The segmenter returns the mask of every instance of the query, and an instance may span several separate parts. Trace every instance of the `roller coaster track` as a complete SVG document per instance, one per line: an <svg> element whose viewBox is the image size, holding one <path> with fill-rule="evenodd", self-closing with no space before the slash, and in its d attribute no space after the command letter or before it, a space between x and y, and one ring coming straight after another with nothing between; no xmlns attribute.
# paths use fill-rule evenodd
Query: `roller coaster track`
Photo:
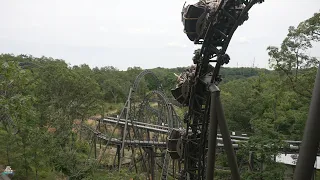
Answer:
<svg viewBox="0 0 320 180"><path fill-rule="evenodd" d="M150 149L154 148L164 150L158 154L158 157L153 157L154 159L158 158L158 160L154 160L154 166L159 167L158 171L162 170L161 171L161 175L155 175L154 178L157 179L167 179L169 175L171 177L178 178L182 177L181 170L179 172L172 164L173 161L170 157L169 153L166 152L168 144L166 139L161 140L157 139L142 140L140 139L129 139L123 140L120 138L110 138L106 135L91 126L87 125L82 125L82 128L87 131L89 131L94 134L96 138L104 142L108 142L109 147L116 146L119 150L123 144L126 148L139 147L143 149L146 160L150 163L151 159L145 154L148 154ZM133 126L139 129L147 130L161 134L169 134L172 129L165 124L161 125L157 125L143 122L137 120L133 121L130 120L127 126ZM300 151L301 141L295 141L285 140L286 146L281 147L279 153L296 153ZM126 123L125 119L116 118L112 117L106 117L104 118L89 118L101 123L110 125L113 124L118 124L123 129ZM242 147L243 143L247 143L250 137L242 136L235 136L231 135L232 147L236 150ZM217 137L218 142L216 148L221 152L223 152L224 147L222 134L218 134ZM134 168L130 165L125 165L131 162L123 162L119 161L123 166L123 168L127 168L131 169ZM135 160L130 160L137 162L137 161L142 162L142 155ZM184 131L186 130L180 127L180 128L175 130ZM180 166L181 169L182 164L176 163L176 166ZM120 159L120 154L113 155L116 156ZM114 165L111 167L119 167L119 163L118 165ZM142 163L146 163L145 166L147 166L147 161ZM268 149L268 146L264 147Z"/></svg>
<svg viewBox="0 0 320 180"><path fill-rule="evenodd" d="M144 173L148 179L159 179L162 167L167 167L163 161L170 162L169 158L165 159L165 157L169 157L166 150L167 146L166 139L172 128L179 129L181 123L179 118L175 112L173 106L162 91L161 85L156 75L152 71L146 70L139 74L130 89L128 97L124 107L121 112L118 118L109 117L103 118L90 118L96 120L98 125L94 128L90 126L83 126L80 128L84 131L88 131L92 134L88 136L93 145L96 162L96 166L98 169L106 158L114 157L113 166L120 170L122 165L127 164L127 159L130 158L130 164L129 169L134 170L138 173ZM157 83L151 91L141 96L141 92L139 92L139 83L147 76L153 78L152 80ZM100 151L99 155L96 155L96 144L98 140L104 144L102 147L100 144ZM111 147L116 147L116 153L111 155L109 152ZM124 150L129 148L130 152ZM161 164L161 168L157 165ZM88 157L88 160L93 158ZM105 155L109 153L107 157Z"/></svg>
<svg viewBox="0 0 320 180"><path fill-rule="evenodd" d="M233 0L221 0L216 11L209 12L208 22L209 24L205 35L203 39L200 43L202 45L201 49L196 51L193 60L196 65L195 78L194 82L191 82L190 94L190 98L188 103L189 109L187 118L183 121L187 123L184 153L184 170L182 179L188 179L199 180L206 179L205 175L208 142L208 135L210 104L211 95L209 89L210 86L218 84L221 80L219 76L220 67L224 64L228 63L230 59L228 55L225 53L233 35L238 26L243 23L248 15L248 12L253 5L259 2L258 0L239 1ZM235 3L239 3L246 7L239 10L235 8ZM210 62L216 63L214 68L210 64Z"/></svg>
<svg viewBox="0 0 320 180"><path fill-rule="evenodd" d="M138 128L144 129L160 133L167 134L170 132L169 128L166 126L161 126L138 122L140 121L132 121L133 123L134 124L128 123L129 126L134 126ZM155 146L159 146L164 147L168 146L166 141L149 141L131 140L127 140L126 139L125 144L129 146L135 145L148 146L148 147ZM284 140L283 142L287 144L287 147L282 147L283 153L296 152L298 152L301 144L301 141ZM105 123L110 124L114 124L119 123L119 125L124 126L125 124L125 120L123 119L119 119L112 117L107 117L101 120L97 118L90 118ZM247 143L247 142L250 138L251 137L243 136L235 136L231 135L231 140L233 143L233 147L235 148L239 148L239 143ZM85 125L83 125L84 128L91 131L92 132L97 135L97 138L105 140L107 140L107 136L89 126ZM218 148L222 148L223 146L222 139L222 135L221 134L217 134L217 139L219 142L217 146ZM112 145L118 144L121 144L122 141L118 139L114 138L110 140ZM184 131L184 129L178 129L176 130ZM319 152L320 154L320 149Z"/></svg>
<svg viewBox="0 0 320 180"><path fill-rule="evenodd" d="M187 168L184 166L185 160L183 161L171 158L169 153L168 138L173 131L178 131L187 134L193 134L193 128L183 128L181 124L180 120L175 112L173 107L159 87L146 95L141 102L133 102L127 103L123 109L119 118L110 117L94 118L89 118L96 121L98 125L95 128L88 125L81 125L81 130L88 133L93 147L96 148L98 144L96 140L100 141L100 148L102 152L101 143L105 143L106 148L117 147L117 152L106 158L115 157L112 165L105 164L103 167L109 167L119 169L122 167L146 176L146 179L186 179L183 169ZM297 153L304 144L300 141L296 141L284 140L285 145L279 148L281 153ZM233 149L238 150L251 139L245 136L238 136L230 135ZM120 137L114 137L114 134L109 131L101 131L100 129L103 124L107 126L114 125L114 129L118 128L122 130ZM222 134L217 134L217 144L216 149L222 152L225 149ZM120 153L124 148L131 149L132 153L130 161L121 161L125 155ZM152 139L149 133L159 135L165 137ZM142 79L145 75L152 74L152 71L142 72L143 75L137 76ZM135 100L132 89L127 100ZM161 104L157 108L150 105L151 102L156 102ZM127 126L128 136L124 135L124 130ZM153 119L156 117L157 121L148 121L148 118ZM95 156L95 161L99 162L99 157ZM318 147L317 153L319 156L320 152ZM203 151L208 151L206 146ZM135 85L135 91L139 86ZM319 79L320 77L320 67L319 69ZM142 80L137 80L136 84ZM143 117L141 120L137 117ZM10 118L1 118L6 120ZM266 145L265 148L271 148ZM145 134L149 135L143 137ZM135 136L130 137L131 134ZM10 119L8 122L12 122ZM7 121L3 121L5 124ZM14 125L8 125L14 127ZM157 77L153 74L152 76ZM156 86L161 87L161 85Z"/></svg>
<svg viewBox="0 0 320 180"><path fill-rule="evenodd" d="M194 132L189 122L187 128L183 127L179 119L174 110L173 106L159 88L151 91L142 98L137 98L134 94L139 86L137 84L134 92L132 87L129 93L128 99L119 117L89 118L95 120L97 124L95 128L88 125L83 125L80 129L91 132L91 141L96 152L97 143L97 139L100 143L100 151L99 156L95 155L95 158L99 165L101 160L113 158L113 164L105 164L100 167L111 167L118 170L125 168L140 174L144 174L147 179L187 179L185 173L188 168L187 162L190 157L182 156L179 159L173 158L170 146L170 139L173 132L178 132L183 136L185 145L190 141L198 142L190 138ZM299 152L301 145L301 141L293 141L287 140L283 142L282 147L278 147L280 153L295 153ZM230 135L230 140L232 144L232 148L235 150L241 149L250 139L250 137L244 136L238 136ZM224 141L224 136L221 134L217 134L217 143L216 148L219 152L223 153L225 148ZM116 152L107 156L104 156L106 149L116 148ZM139 78L143 78L144 76L153 73L150 71L140 73ZM200 152L207 152L209 147L205 146ZM154 102L160 103L155 107L151 107ZM116 128L121 135L116 136ZM264 148L270 148L267 144ZM142 80L137 80L134 82L139 82ZM101 142L105 146L101 147ZM123 150L128 148L128 152ZM196 157L193 162L198 160ZM161 85L156 86L161 88ZM130 151L130 154L125 154ZM197 153L201 156L203 154Z"/></svg>

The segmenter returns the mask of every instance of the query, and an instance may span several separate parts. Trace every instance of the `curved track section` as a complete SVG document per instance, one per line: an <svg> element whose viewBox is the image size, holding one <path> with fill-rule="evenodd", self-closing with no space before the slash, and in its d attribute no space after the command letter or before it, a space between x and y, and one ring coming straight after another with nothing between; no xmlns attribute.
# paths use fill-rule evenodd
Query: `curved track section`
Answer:
<svg viewBox="0 0 320 180"><path fill-rule="evenodd" d="M162 90L162 86L158 78L152 71L148 70L145 70L141 72L136 78L134 82L132 87L134 92L136 92L139 88L140 83L142 79L146 76L150 76L154 79L152 80L155 80L157 86L157 90Z"/></svg>
<svg viewBox="0 0 320 180"><path fill-rule="evenodd" d="M134 172L149 179L160 179L164 168L170 167L170 157L166 161L167 153L167 139L173 128L180 128L180 121L174 110L172 105L161 90L161 84L155 74L149 70L145 70L138 75L129 93L126 103L119 116L116 118L109 117L100 119L96 119L99 124L95 127L84 127L88 133L88 139L93 144L89 159L96 159L96 167L99 168L107 167L115 170L126 169ZM145 94L138 93L139 85L146 76L152 77L151 81L157 84L152 86L156 88ZM175 171L168 171L168 176L177 176ZM97 141L102 141L101 148L97 148Z"/></svg>

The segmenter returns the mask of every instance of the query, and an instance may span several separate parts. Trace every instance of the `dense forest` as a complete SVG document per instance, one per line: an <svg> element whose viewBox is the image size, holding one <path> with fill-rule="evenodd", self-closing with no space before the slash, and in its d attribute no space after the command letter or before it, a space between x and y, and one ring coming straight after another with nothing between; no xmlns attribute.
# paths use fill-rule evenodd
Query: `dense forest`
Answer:
<svg viewBox="0 0 320 180"><path fill-rule="evenodd" d="M83 166L89 149L87 142L78 138L73 130L75 120L84 121L95 114L103 114L112 110L120 110L137 75L143 70L139 67L131 67L125 71L121 71L114 67L91 68L85 64L71 67L63 60L44 57L35 57L28 55L0 54L0 63L0 167L10 165L16 171L13 179L56 179L66 177L73 179L98 179L91 166ZM242 171L243 179L282 179L284 166L273 161L270 157L278 152L276 144L281 144L283 139L301 140L312 94L316 71L319 64L319 58L309 56L309 50L313 48L312 44L320 41L320 13L316 13L313 17L302 22L296 27L290 27L288 33L280 47L271 46L267 48L271 70L252 68L223 68L221 72L223 80L220 86L225 113L230 130L247 133L251 137L248 143L244 144L238 155L238 162L246 161L244 156L250 151L255 151L257 161L268 164L267 168L258 172ZM170 69L158 67L150 70L156 74L161 82L167 96L171 96L169 90L175 86L176 80L174 73L181 73L185 67ZM111 172L106 172L109 178L126 178L128 174L119 174ZM148 78L143 81L145 92L152 88L153 83ZM265 145L270 145L267 149ZM222 158L221 163L225 163Z"/></svg>

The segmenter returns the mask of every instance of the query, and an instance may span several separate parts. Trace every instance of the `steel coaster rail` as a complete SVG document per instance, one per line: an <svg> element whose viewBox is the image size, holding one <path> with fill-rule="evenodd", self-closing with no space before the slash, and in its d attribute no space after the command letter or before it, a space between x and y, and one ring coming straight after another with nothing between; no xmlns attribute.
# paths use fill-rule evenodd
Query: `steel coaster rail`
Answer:
<svg viewBox="0 0 320 180"><path fill-rule="evenodd" d="M151 140L153 141L131 140L125 140L125 145L135 145L144 144L152 146L153 145L160 145L165 147L167 142L165 141L157 141ZM300 141L283 141L286 142L291 146L280 148L283 149L283 152L298 152L300 148L299 145L298 147ZM108 140L108 137L100 132L87 125L82 125L84 128L97 135L97 137L104 140ZM236 148L240 148L240 144L237 143L247 143L247 141L236 139L234 139L231 135L231 142L233 142L233 147ZM123 141L116 138L111 138L110 142L112 142L108 145L120 144L123 143L121 142ZM218 143L218 147L223 147L223 139L221 135L219 134L218 133L217 139ZM241 137L241 139L249 140L249 138L247 137ZM269 148L267 147L269 146L265 145L266 148ZM291 145L290 142L293 142ZM317 152L320 153L320 150Z"/></svg>
<svg viewBox="0 0 320 180"><path fill-rule="evenodd" d="M184 154L185 170L183 178L199 179L211 179L211 175L204 172L208 163L214 163L214 159L209 159L208 162L204 162L207 153L206 146L207 148L208 138L211 142L216 138L216 130L214 126L212 130L215 132L209 132L210 136L207 136L208 130L208 124L213 123L208 121L210 105L209 101L210 99L210 94L207 88L212 84L217 84L220 80L218 77L220 68L223 64L228 63L230 59L228 55L225 53L233 34L239 25L245 21L244 17L252 6L258 2L258 0L246 1L240 1L245 7L238 17L234 17L236 11L232 8L232 4L235 4L236 0L222 0L219 5L218 9L209 15L209 25L200 50L195 53L194 62L196 65L195 80L191 88L190 94L188 115L186 120L187 126ZM230 145L231 144L230 137L225 137L224 142L227 146L229 164L232 168L233 179L240 179L236 164L235 156L233 150ZM209 64L211 62L217 62L211 73L211 81L206 83L204 77L211 71ZM224 136L229 136L227 125L222 127L221 126L226 123L219 123L220 127L220 131L223 128ZM229 24L221 23L220 20L223 16L229 19ZM208 153L215 153L214 146L210 144ZM223 121L223 119L221 115L218 120ZM217 60L211 60L214 56ZM189 127L193 131L189 132ZM232 28L229 27L231 22ZM202 109L204 105L206 109ZM213 158L211 154L209 158ZM212 164L208 167L211 168ZM212 171L211 169L206 171ZM210 177L205 176L209 175Z"/></svg>
<svg viewBox="0 0 320 180"><path fill-rule="evenodd" d="M153 124L144 123L137 121L133 121L133 126L135 126L139 128L151 130L158 132L164 133L168 133L169 132L169 128L167 126L163 126L155 125L153 125L160 128L152 128ZM230 135L232 141L236 142L237 141L241 142L245 142L249 140L251 138L247 136L238 136ZM119 125L123 125L126 123L120 119L120 121L113 120L117 118L112 118L112 119L108 117L108 118L103 119L103 122L106 123L118 123ZM282 141L289 144L293 144L300 145L301 143L301 141L286 140ZM184 131L186 129L176 129L174 128L172 129ZM217 134L217 137L220 137L220 140L222 136L221 134ZM128 123L129 126L132 126L132 122ZM142 125L137 125L139 124L144 124ZM98 120L100 119L95 119ZM146 126L143 126L144 125ZM241 141L242 140L244 141Z"/></svg>

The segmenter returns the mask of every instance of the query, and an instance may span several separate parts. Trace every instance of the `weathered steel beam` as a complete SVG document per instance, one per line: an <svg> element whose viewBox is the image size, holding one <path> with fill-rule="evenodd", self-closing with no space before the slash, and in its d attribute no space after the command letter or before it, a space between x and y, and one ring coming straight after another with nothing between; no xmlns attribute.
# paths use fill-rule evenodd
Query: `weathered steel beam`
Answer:
<svg viewBox="0 0 320 180"><path fill-rule="evenodd" d="M139 123L137 122L139 121L133 121L133 126L143 129L147 129L151 131L154 131L163 133L167 133L169 132L169 128L164 126L159 126L158 124L158 126L150 124L144 123L143 124ZM105 123L118 123L120 125L124 125L127 123L125 122L120 120L120 121L112 119L103 119L102 122ZM127 125L132 126L132 124L130 120Z"/></svg>
<svg viewBox="0 0 320 180"><path fill-rule="evenodd" d="M217 96L217 109L216 109L218 121L219 128L221 132L223 139L224 147L227 155L228 163L229 166L231 171L231 175L233 180L240 180L240 175L238 167L237 162L236 156L233 148L230 135L223 110L223 109L220 98L220 93L218 93Z"/></svg>
<svg viewBox="0 0 320 180"><path fill-rule="evenodd" d="M209 133L208 138L208 154L206 172L206 179L209 180L213 180L214 171L215 167L215 161L216 149L217 137L218 121L216 112L215 112L217 108L216 109L217 103L217 97L216 93L219 93L215 91L211 93L211 98L210 113L209 130L208 128ZM216 89L215 89L215 90L219 91Z"/></svg>

